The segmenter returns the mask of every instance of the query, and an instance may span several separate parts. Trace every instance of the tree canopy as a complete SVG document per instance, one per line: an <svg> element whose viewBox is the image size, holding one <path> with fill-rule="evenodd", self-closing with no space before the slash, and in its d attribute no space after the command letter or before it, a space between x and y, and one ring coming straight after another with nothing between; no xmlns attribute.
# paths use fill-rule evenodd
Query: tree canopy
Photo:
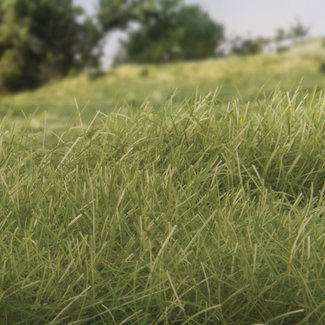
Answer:
<svg viewBox="0 0 325 325"><path fill-rule="evenodd" d="M154 14L157 8L157 3L165 0L98 0L99 8L97 15L98 20L103 30L107 32L113 29L119 28L123 29L127 27L130 21L140 21Z"/></svg>
<svg viewBox="0 0 325 325"><path fill-rule="evenodd" d="M93 50L101 36L99 31L95 24L84 16L81 8L74 6L71 0L0 0L0 87L10 91L14 91L30 87L34 87L53 77L67 74L70 69L97 64L100 55Z"/></svg>
<svg viewBox="0 0 325 325"><path fill-rule="evenodd" d="M200 7L195 5L187 6L178 1L170 1L166 0L159 3L155 14L150 16L142 22L140 28L131 33L130 37L123 45L127 61L138 62L161 62L181 60L194 60L214 56L217 47L223 39L224 35L224 31L222 26L214 22Z"/></svg>

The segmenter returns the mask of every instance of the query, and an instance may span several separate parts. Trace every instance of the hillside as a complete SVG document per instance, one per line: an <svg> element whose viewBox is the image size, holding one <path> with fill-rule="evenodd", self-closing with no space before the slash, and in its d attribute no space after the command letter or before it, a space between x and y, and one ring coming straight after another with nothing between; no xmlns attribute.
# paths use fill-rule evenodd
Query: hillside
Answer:
<svg viewBox="0 0 325 325"><path fill-rule="evenodd" d="M157 65L126 65L114 68L97 77L93 77L89 73L59 81L55 81L35 91L23 93L3 98L0 103L0 114L9 113L17 118L34 113L34 128L43 127L45 111L48 126L58 129L67 121L71 122L76 112L76 101L85 119L89 120L97 110L108 112L119 106L138 107L147 103L158 109L172 97L174 104L181 104L185 98L193 97L195 93L200 96L218 90L218 97L221 103L234 99L238 99L244 102L254 99L258 94L269 95L276 89L288 90L294 92L299 85L301 90L312 89L316 84L321 89L325 87L325 73L321 72L321 65L325 61L324 50L321 40L315 40L296 45L287 52L280 54L266 54L244 57L233 57L194 62Z"/></svg>

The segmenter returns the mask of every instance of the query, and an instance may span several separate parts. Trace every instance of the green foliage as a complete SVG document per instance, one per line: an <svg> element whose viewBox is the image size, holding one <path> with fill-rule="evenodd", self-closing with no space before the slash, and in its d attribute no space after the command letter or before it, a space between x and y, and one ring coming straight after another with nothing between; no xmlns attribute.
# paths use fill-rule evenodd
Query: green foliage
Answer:
<svg viewBox="0 0 325 325"><path fill-rule="evenodd" d="M282 28L278 28L275 35L274 40L278 42L285 40L287 37L288 36L286 30Z"/></svg>
<svg viewBox="0 0 325 325"><path fill-rule="evenodd" d="M233 47L232 52L236 54L243 55L252 55L260 53L263 51L263 40L262 38L258 38L256 39L248 39L240 40L240 42Z"/></svg>
<svg viewBox="0 0 325 325"><path fill-rule="evenodd" d="M0 64L0 86L8 88L6 89L11 89L20 88L20 83L24 83L23 79L24 75L26 76L27 72L26 69L23 73L23 69L28 67L24 67L24 59L23 54L16 49L9 49L4 51L1 57Z"/></svg>
<svg viewBox="0 0 325 325"><path fill-rule="evenodd" d="M54 77L66 75L71 68L81 68L85 66L97 64L99 53L94 52L94 48L102 35L90 20L82 17L83 13L80 8L73 5L71 0L3 0L0 5L0 88L13 91L34 87Z"/></svg>
<svg viewBox="0 0 325 325"><path fill-rule="evenodd" d="M290 32L290 36L292 36L294 38L298 38L305 37L308 33L310 29L310 28L306 26L299 20L297 20L294 26L293 25Z"/></svg>
<svg viewBox="0 0 325 325"><path fill-rule="evenodd" d="M165 1L163 0L135 0L131 1L127 0L99 0L99 8L97 16L103 30L105 31L109 31L116 28L126 28L131 21L140 21L154 14L157 1Z"/></svg>
<svg viewBox="0 0 325 325"><path fill-rule="evenodd" d="M132 33L129 39L123 45L126 61L137 62L164 62L182 60L194 60L214 56L217 47L223 39L223 27L215 22L198 6L187 6L175 1L164 1L157 11L155 16L150 17L142 23L140 28Z"/></svg>

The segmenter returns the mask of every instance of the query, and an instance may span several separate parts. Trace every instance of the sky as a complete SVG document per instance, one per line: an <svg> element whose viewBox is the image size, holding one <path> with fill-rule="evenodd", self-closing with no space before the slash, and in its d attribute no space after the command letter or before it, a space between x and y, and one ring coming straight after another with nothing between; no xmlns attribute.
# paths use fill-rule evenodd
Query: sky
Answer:
<svg viewBox="0 0 325 325"><path fill-rule="evenodd" d="M286 29L295 24L298 18L305 26L310 27L310 36L325 36L325 0L184 0L189 4L199 4L215 20L225 26L226 36L231 37L239 35L242 36L270 36L274 35L277 28L281 27ZM104 66L109 65L118 48L120 33L116 33L108 38L105 48ZM83 6L90 14L95 12L97 0L74 0L76 4Z"/></svg>

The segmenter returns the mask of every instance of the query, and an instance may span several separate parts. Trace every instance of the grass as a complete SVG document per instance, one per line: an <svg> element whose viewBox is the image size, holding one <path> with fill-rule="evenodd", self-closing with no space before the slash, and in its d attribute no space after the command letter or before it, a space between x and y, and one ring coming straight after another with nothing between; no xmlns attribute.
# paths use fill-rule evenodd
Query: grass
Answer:
<svg viewBox="0 0 325 325"><path fill-rule="evenodd" d="M0 324L325 324L324 216L325 212L325 106L322 41L316 40L295 46L281 55L264 55L155 66L120 66L95 79L85 75L54 82L38 90L0 98Z"/></svg>
<svg viewBox="0 0 325 325"><path fill-rule="evenodd" d="M54 82L37 90L0 98L0 116L5 116L9 111L17 126L25 123L25 116L33 116L33 129L43 129L44 121L52 131L61 133L74 122L76 108L76 100L86 122L90 122L97 110L108 113L119 107L137 108L148 102L158 111L172 96L174 106L180 107L185 99L192 98L195 92L202 96L219 89L218 99L222 103L238 99L242 102L253 101L260 92L270 96L276 88L293 93L298 86L303 90L310 90L316 85L321 89L325 90L325 78L321 68L324 63L324 48L321 40L314 40L294 46L290 51L279 54L272 54L242 57L233 57L196 62L156 65L127 65L113 68L101 76L95 79L86 74Z"/></svg>
<svg viewBox="0 0 325 325"><path fill-rule="evenodd" d="M108 114L97 112L87 124L78 113L74 122L62 134L55 136L46 123L35 130L32 120L15 128L10 117L3 119L0 128L0 289L0 309L2 324L323 324L325 320L325 261L323 256L325 241L325 188L324 184L325 168L325 96L315 88L311 91L298 90L291 93L278 91L245 104L238 99L224 104L217 95L199 96L183 102L166 101L159 111L151 104L135 109L131 107L117 108Z"/></svg>

